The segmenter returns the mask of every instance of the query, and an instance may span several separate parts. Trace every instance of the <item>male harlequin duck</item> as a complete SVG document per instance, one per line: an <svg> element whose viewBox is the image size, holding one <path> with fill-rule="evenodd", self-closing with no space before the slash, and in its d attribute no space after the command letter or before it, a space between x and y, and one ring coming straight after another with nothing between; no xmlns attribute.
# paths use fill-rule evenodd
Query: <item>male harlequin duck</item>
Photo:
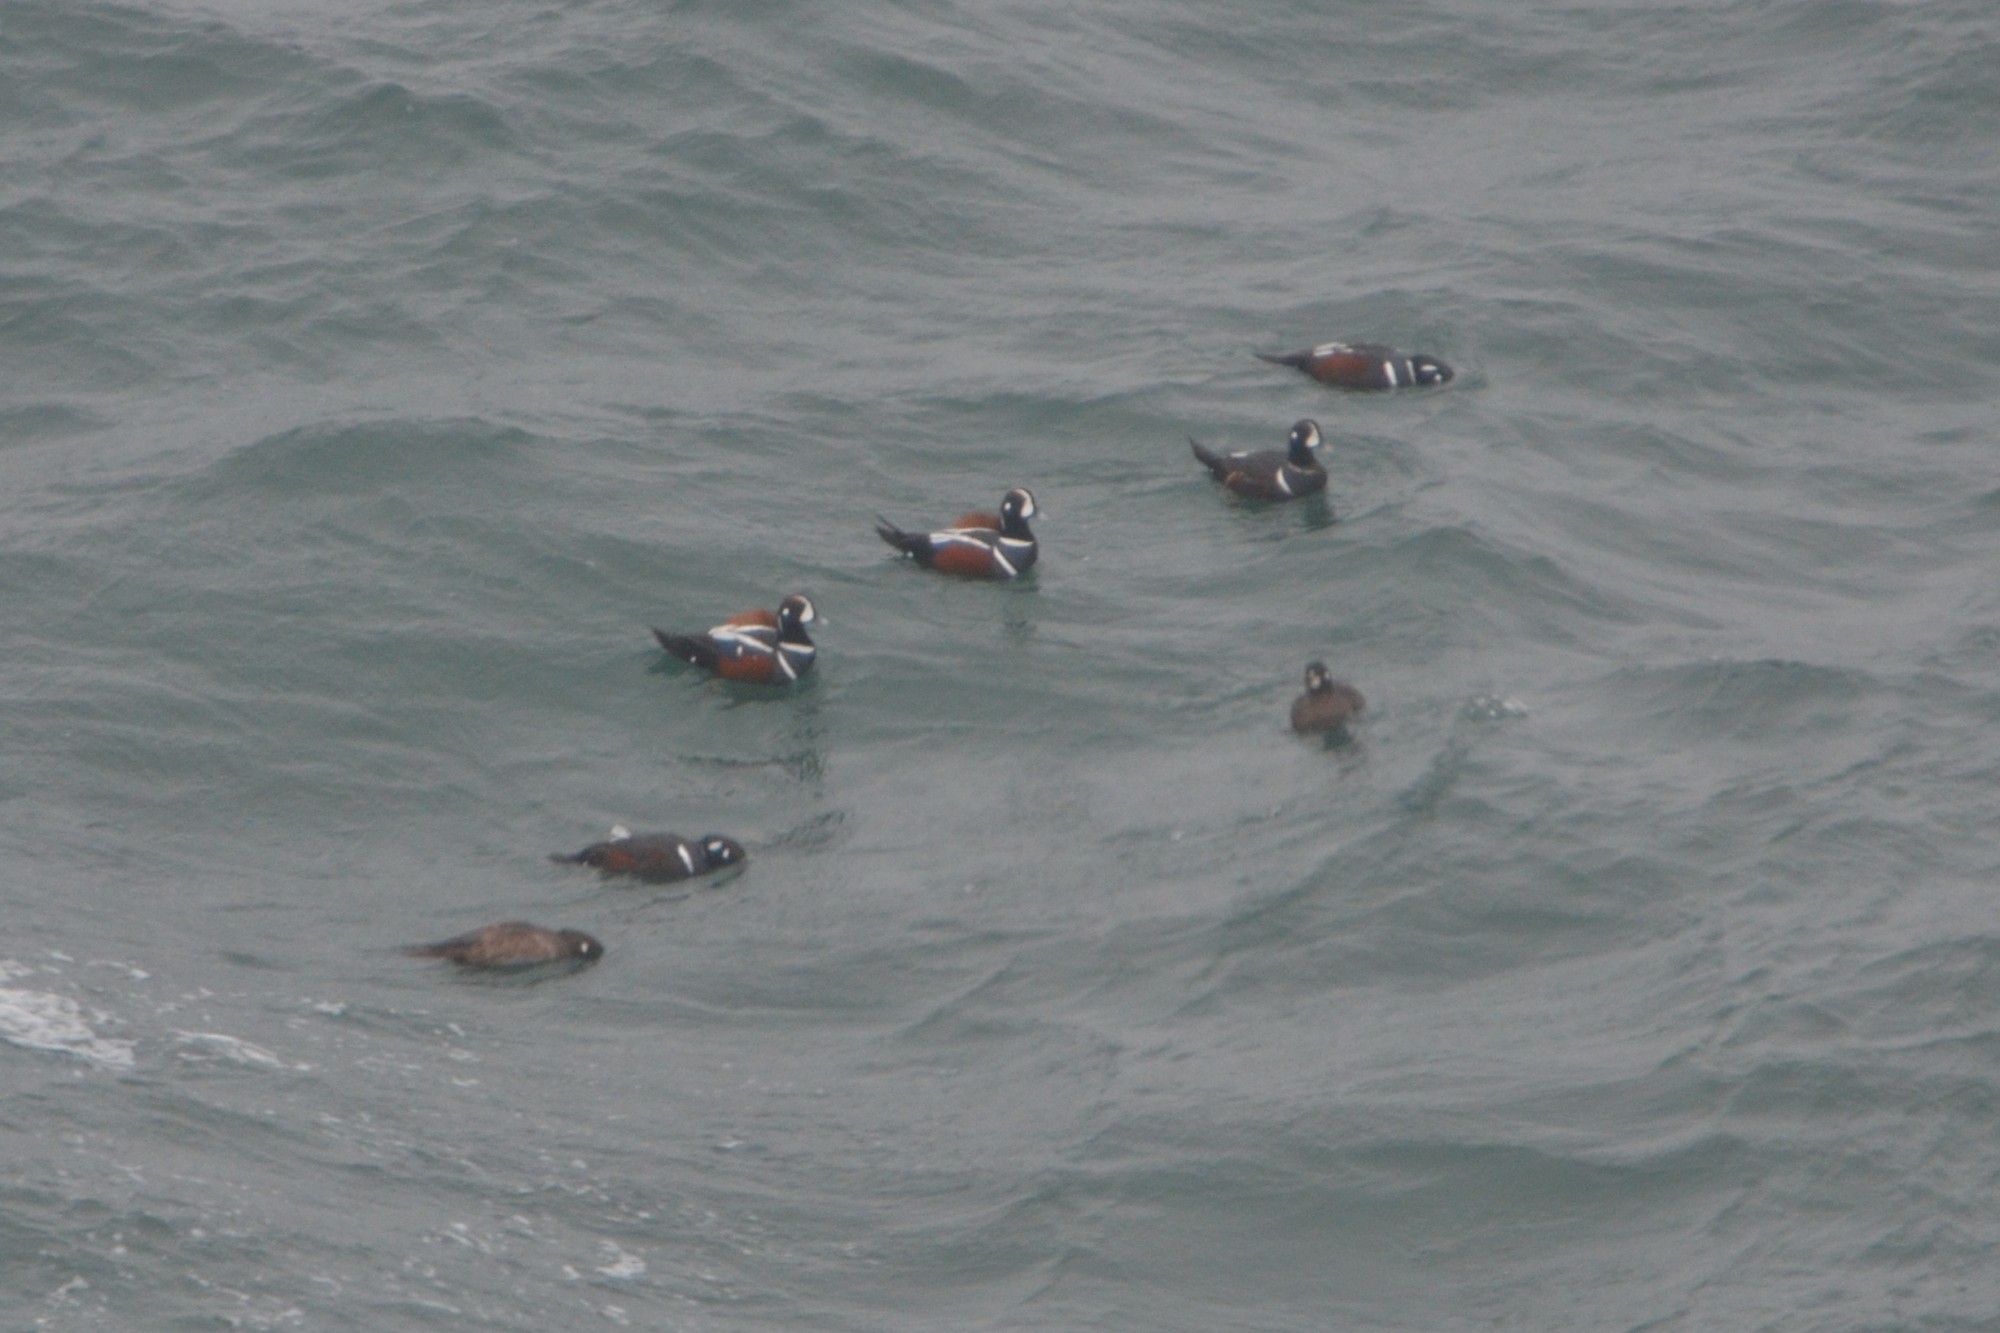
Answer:
<svg viewBox="0 0 2000 1333"><path fill-rule="evenodd" d="M1222 456L1189 438L1195 456L1227 489L1249 497L1267 500L1287 500L1324 490L1328 477L1313 451L1321 445L1322 438L1316 422L1302 419L1291 429L1287 451L1234 452Z"/></svg>
<svg viewBox="0 0 2000 1333"><path fill-rule="evenodd" d="M606 875L629 874L650 881L671 881L684 879L741 863L748 857L744 848L732 839L711 833L694 842L671 833L634 835L622 826L613 826L609 840L593 844L574 854L551 854L553 862L594 866Z"/></svg>
<svg viewBox="0 0 2000 1333"><path fill-rule="evenodd" d="M1037 513L1034 499L1027 489L1013 488L1004 495L998 515L976 512L962 515L951 528L927 533L912 533L899 528L878 516L877 531L884 541L915 559L919 564L947 573L970 577L1008 579L1027 572L1036 563L1039 548L1027 522Z"/></svg>
<svg viewBox="0 0 2000 1333"><path fill-rule="evenodd" d="M1350 685L1332 678L1323 662L1315 661L1306 666L1304 678L1306 692L1293 702L1290 715L1292 728L1299 733L1327 732L1342 728L1363 710L1365 702L1360 692Z"/></svg>
<svg viewBox="0 0 2000 1333"><path fill-rule="evenodd" d="M1428 355L1405 355L1387 346L1369 343L1335 342L1324 343L1301 352L1280 355L1255 353L1263 361L1297 368L1321 382L1351 389L1384 389L1448 383L1455 375L1450 367Z"/></svg>
<svg viewBox="0 0 2000 1333"><path fill-rule="evenodd" d="M817 652L805 629L818 618L809 598L795 593L782 601L777 612L755 611L737 615L699 635L673 634L654 628L655 637L668 653L729 680L765 684L788 684L796 681L812 667Z"/></svg>
<svg viewBox="0 0 2000 1333"><path fill-rule="evenodd" d="M416 957L446 959L466 968L522 968L562 961L593 962L604 956L604 946L595 938L578 930L554 930L522 921L511 921L486 926L440 942L406 947L405 954Z"/></svg>

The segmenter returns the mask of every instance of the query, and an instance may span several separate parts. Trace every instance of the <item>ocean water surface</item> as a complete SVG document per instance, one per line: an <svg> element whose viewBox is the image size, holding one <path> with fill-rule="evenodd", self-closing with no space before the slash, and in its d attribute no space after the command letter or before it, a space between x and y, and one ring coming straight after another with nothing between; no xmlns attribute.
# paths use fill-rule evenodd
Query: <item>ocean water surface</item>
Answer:
<svg viewBox="0 0 2000 1333"><path fill-rule="evenodd" d="M2000 351L2000 16L1971 0L1364 6L1167 3L900 5L12 0L0 9L0 855L0 1324L17 1329L1356 1330L2000 1329L2000 850L2000 468L1994 402ZM798 590L820 607L818 669L789 692L715 683L665 660L649 629L698 629ZM1011 485L1034 490L1042 563L1017 586L952 582L897 561L871 530L993 507ZM613 826L736 836L751 858L727 878L639 888L548 862ZM609 953L581 972L480 977L402 956L400 946L515 917L591 931ZM1273 448L1304 417L1328 437L1326 500L1262 507L1221 494L1186 445ZM1332 338L1377 339L1454 365L1445 389L1345 394L1252 358ZM1345 743L1300 742L1285 713L1315 657L1369 697Z"/></svg>

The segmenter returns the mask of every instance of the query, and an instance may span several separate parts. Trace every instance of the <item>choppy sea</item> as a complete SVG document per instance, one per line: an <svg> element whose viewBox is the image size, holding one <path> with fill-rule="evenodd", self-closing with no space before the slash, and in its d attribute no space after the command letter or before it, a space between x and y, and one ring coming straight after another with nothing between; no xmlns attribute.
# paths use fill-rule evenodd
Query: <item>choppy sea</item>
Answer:
<svg viewBox="0 0 2000 1333"><path fill-rule="evenodd" d="M1324 1330L2000 1330L2000 15L1987 0L1346 5L1175 0L967 4L457 0L4 0L0 27L0 1325L8 1329ZM794 591L818 603L819 668L790 692L720 684L666 662L649 627L696 630ZM871 530L989 508L1013 485L1036 494L1042 565L1017 586L953 582L900 563ZM739 838L750 861L727 878L642 888L549 862L620 825ZM485 976L403 956L400 947L511 917L591 931L608 954L586 971ZM1186 447L1274 448L1301 417L1325 431L1328 502L1258 507L1223 495ZM1442 390L1344 394L1252 357L1335 338L1380 340L1457 367ZM1285 712L1316 657L1370 700L1345 744L1296 739Z"/></svg>

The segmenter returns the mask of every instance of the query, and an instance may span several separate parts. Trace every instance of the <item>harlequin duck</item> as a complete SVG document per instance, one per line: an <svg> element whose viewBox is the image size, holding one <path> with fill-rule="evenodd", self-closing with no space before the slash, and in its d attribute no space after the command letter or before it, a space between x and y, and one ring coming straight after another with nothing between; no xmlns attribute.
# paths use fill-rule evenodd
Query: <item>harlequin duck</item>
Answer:
<svg viewBox="0 0 2000 1333"><path fill-rule="evenodd" d="M818 618L812 602L806 596L795 594L784 598L775 614L760 610L733 616L721 624L699 635L673 634L654 628L655 637L667 653L733 681L784 684L795 682L812 667L817 652L805 629Z"/></svg>
<svg viewBox="0 0 2000 1333"><path fill-rule="evenodd" d="M1039 548L1027 522L1037 513L1034 498L1025 488L1013 488L1004 495L998 515L976 512L962 515L951 528L927 533L906 532L878 516L877 531L884 541L915 559L920 565L944 572L968 577L1008 579L1027 572L1036 563Z"/></svg>
<svg viewBox="0 0 2000 1333"><path fill-rule="evenodd" d="M1324 662L1314 661L1305 668L1304 680L1306 692L1293 702L1290 715L1292 728L1299 733L1327 732L1342 728L1363 710L1365 702L1360 692L1350 685L1332 678Z"/></svg>
<svg viewBox="0 0 2000 1333"><path fill-rule="evenodd" d="M748 857L743 847L732 839L711 833L694 842L671 833L634 835L622 826L613 826L609 840L595 843L574 854L551 854L553 862L594 866L606 875L629 874L649 881L671 881L685 879L740 863Z"/></svg>
<svg viewBox="0 0 2000 1333"><path fill-rule="evenodd" d="M1267 500L1287 500L1324 490L1328 476L1313 452L1323 441L1316 421L1300 420L1290 431L1287 451L1234 452L1222 456L1189 438L1195 456L1227 489L1249 497Z"/></svg>
<svg viewBox="0 0 2000 1333"><path fill-rule="evenodd" d="M1304 351L1281 355L1254 353L1265 362L1294 367L1321 382L1350 389L1386 389L1447 383L1455 377L1452 368L1426 354L1406 355L1382 344L1326 342Z"/></svg>
<svg viewBox="0 0 2000 1333"><path fill-rule="evenodd" d="M523 968L567 960L586 963L601 959L605 947L595 938L578 930L554 930L523 921L510 921L486 926L440 942L406 947L405 954L416 957L446 959L466 968Z"/></svg>

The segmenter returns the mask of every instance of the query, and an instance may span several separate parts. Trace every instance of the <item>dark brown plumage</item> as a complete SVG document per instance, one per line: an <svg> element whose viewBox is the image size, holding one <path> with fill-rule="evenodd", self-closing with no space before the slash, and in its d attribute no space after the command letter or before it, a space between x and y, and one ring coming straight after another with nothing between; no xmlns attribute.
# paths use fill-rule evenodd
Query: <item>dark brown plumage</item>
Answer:
<svg viewBox="0 0 2000 1333"><path fill-rule="evenodd" d="M1299 733L1329 732L1343 727L1360 714L1365 706L1363 696L1353 686L1332 678L1323 662L1315 661L1306 668L1304 677L1306 692L1293 702L1290 715L1292 728Z"/></svg>
<svg viewBox="0 0 2000 1333"><path fill-rule="evenodd" d="M604 955L604 946L595 938L577 930L554 930L523 921L509 921L486 926L436 943L409 946L404 952L415 957L446 959L466 968L518 968L563 961L594 962Z"/></svg>

